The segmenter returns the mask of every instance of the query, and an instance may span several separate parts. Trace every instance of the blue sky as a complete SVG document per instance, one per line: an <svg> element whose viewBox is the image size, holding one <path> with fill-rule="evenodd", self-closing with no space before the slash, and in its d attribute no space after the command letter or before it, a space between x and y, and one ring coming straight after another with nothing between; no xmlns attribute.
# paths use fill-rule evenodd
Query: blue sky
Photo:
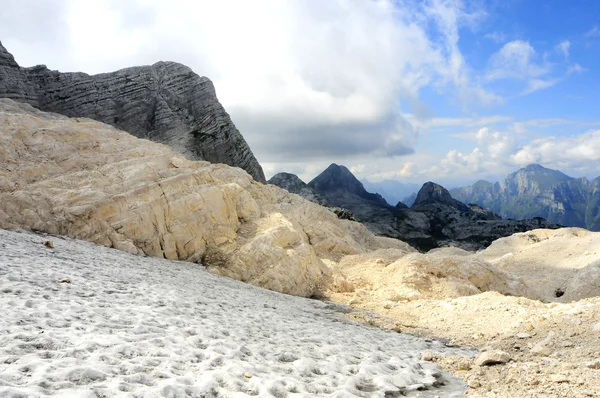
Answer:
<svg viewBox="0 0 600 398"><path fill-rule="evenodd" d="M280 171L294 172L308 181L333 162L348 166L358 177L374 181L388 179L414 183L434 181L449 187L471 183L480 178L496 180L533 161L575 176L600 176L600 95L598 91L600 63L600 0L510 0L506 1L414 0L254 0L197 0L99 0L92 2L73 0L0 0L0 40L22 66L45 64L51 69L97 73L164 60L178 61L213 80L219 98L253 150L268 176Z"/></svg>

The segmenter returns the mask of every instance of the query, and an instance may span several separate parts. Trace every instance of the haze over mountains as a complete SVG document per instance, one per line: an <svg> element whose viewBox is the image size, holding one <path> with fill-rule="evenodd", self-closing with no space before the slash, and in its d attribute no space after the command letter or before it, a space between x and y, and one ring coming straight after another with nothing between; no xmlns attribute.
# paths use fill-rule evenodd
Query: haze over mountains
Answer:
<svg viewBox="0 0 600 398"><path fill-rule="evenodd" d="M537 217L542 217L553 223L569 226L581 227L596 231L600 231L600 176L590 181L586 178L573 178L557 170L549 169L537 164L532 164L509 175L501 182L492 183L487 181L481 180L470 186L463 187L450 190L451 196L465 203L475 203L504 217L518 219Z"/></svg>

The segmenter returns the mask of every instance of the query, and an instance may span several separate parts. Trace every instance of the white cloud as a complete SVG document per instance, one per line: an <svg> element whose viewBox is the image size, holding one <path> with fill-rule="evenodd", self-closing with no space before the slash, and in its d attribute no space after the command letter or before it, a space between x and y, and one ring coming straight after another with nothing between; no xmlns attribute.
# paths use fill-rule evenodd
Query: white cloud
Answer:
<svg viewBox="0 0 600 398"><path fill-rule="evenodd" d="M600 28L596 25L586 32L584 36L588 38L599 38L600 36Z"/></svg>
<svg viewBox="0 0 600 398"><path fill-rule="evenodd" d="M569 40L564 40L558 44L555 48L556 50L562 54L565 58L567 61L569 58L569 53L571 44Z"/></svg>
<svg viewBox="0 0 600 398"><path fill-rule="evenodd" d="M534 140L520 148L511 158L514 163L518 165L524 165L532 163L540 163L550 166L571 168L571 169L584 167L591 171L599 171L600 151L600 130L593 130L579 135L568 137L545 137Z"/></svg>
<svg viewBox="0 0 600 398"><path fill-rule="evenodd" d="M373 1L265 0L250 2L244 0L200 1L173 0L166 2L159 0L99 0L92 3L70 0L68 6L71 65L80 70L98 72L166 58L187 64L198 73L210 77L215 84L219 98L261 162L275 162L363 155L396 156L410 153L416 144L419 131L402 116L398 103L403 100L415 105L415 111L420 114L419 91L430 84L465 103L497 103L500 99L477 85L458 47L460 26L476 24L483 14L479 10L468 11L460 1L431 0L421 3L380 0Z"/></svg>
<svg viewBox="0 0 600 398"><path fill-rule="evenodd" d="M587 70L577 63L574 64L570 66L569 67L567 71L567 75L569 75L573 73L581 73L586 71Z"/></svg>
<svg viewBox="0 0 600 398"><path fill-rule="evenodd" d="M527 85L523 91L521 91L520 95L526 95L534 92L540 90L545 89L551 87L560 81L560 79L539 79L535 78L531 79L527 82Z"/></svg>
<svg viewBox="0 0 600 398"><path fill-rule="evenodd" d="M528 41L515 40L505 44L499 51L490 57L489 68L486 77L488 80L509 79L524 79L537 78L548 73L550 69L545 65L537 63L538 56L535 50Z"/></svg>
<svg viewBox="0 0 600 398"><path fill-rule="evenodd" d="M495 31L496 32L489 33L484 35L484 38L491 40L499 44L505 42L508 36L504 33L503 32Z"/></svg>

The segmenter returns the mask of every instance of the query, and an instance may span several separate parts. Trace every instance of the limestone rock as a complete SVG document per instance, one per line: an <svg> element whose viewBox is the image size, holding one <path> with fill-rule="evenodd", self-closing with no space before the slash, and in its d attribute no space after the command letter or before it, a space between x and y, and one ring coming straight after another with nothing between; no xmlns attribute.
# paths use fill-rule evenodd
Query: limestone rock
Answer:
<svg viewBox="0 0 600 398"><path fill-rule="evenodd" d="M339 219L331 211L274 186L257 183L241 169L187 159L167 146L143 140L91 119L71 119L57 114L45 113L25 104L0 98L0 228L36 230L90 241L134 253L202 263L214 272L289 294L308 296L316 294L331 281L331 273L320 259L338 261L344 256L382 248L405 247L405 243L393 239L376 237L360 224Z"/></svg>
<svg viewBox="0 0 600 398"><path fill-rule="evenodd" d="M573 278L567 286L564 295L564 299L567 301L575 301L586 298L600 296L600 260L595 260L585 267L577 271Z"/></svg>
<svg viewBox="0 0 600 398"><path fill-rule="evenodd" d="M73 117L88 117L117 127L139 137L166 144L183 154L188 158L226 164L244 169L257 181L265 182L265 178L261 167L244 139L217 98L213 84L208 78L199 76L186 66L172 62L159 62L153 65L127 68L115 72L89 76L84 73L62 73L50 70L43 65L27 68L21 68L0 42L0 96L27 103L45 111L54 112Z"/></svg>
<svg viewBox="0 0 600 398"><path fill-rule="evenodd" d="M493 351L487 351L482 353L475 358L474 364L480 366L487 366L506 363L511 360L510 355L505 352L498 350Z"/></svg>
<svg viewBox="0 0 600 398"><path fill-rule="evenodd" d="M522 281L484 261L473 258L468 252L454 248L437 249L426 254L418 253L408 246L400 250L396 249L379 250L362 254L348 255L341 259L338 266L340 270L356 288L365 288L373 291L385 301L409 301L415 298L446 298L473 295L488 291L493 291L513 296L535 297L535 295Z"/></svg>

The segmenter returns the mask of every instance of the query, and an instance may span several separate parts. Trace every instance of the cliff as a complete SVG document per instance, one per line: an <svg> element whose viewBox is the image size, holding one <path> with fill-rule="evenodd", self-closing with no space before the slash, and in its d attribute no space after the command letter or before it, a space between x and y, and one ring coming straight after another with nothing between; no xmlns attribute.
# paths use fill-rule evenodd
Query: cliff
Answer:
<svg viewBox="0 0 600 398"><path fill-rule="evenodd" d="M153 65L132 67L109 73L90 75L83 73L64 73L50 70L43 65L27 68L21 68L0 42L0 96L29 104L44 111L55 112L71 117L86 117L112 125L135 136L166 144L191 159L208 161L214 163L223 163L246 170L256 181L265 182L264 172L248 145L217 98L213 84L208 78L199 76L186 66L172 62L158 62Z"/></svg>

